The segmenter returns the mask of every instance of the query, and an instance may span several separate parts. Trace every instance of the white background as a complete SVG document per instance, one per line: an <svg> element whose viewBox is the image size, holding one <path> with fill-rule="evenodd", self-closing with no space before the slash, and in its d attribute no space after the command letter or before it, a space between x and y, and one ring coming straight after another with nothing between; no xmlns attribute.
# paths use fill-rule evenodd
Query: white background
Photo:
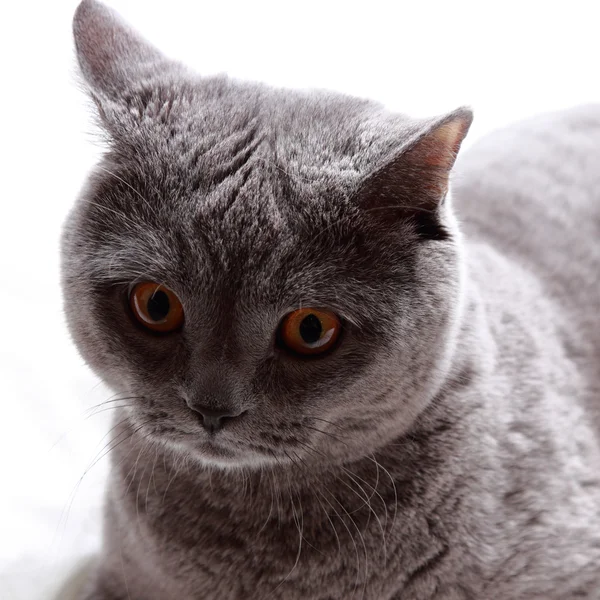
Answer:
<svg viewBox="0 0 600 600"><path fill-rule="evenodd" d="M85 409L109 397L76 354L63 323L59 284L59 239L62 222L98 152L84 95L76 87L70 23L77 1L13 0L0 7L0 143L2 184L0 194L0 599L34 600L51 597L61 578L78 558L94 550L98 542L99 512L106 461L100 461L81 479L107 441L102 439L108 428L106 412L86 418ZM376 98L394 109L419 115L438 113L467 103L474 107L476 118L468 143L491 129L530 114L600 100L600 42L598 2L421 2L263 2L114 0L111 4L166 53L186 61L205 74L226 71L238 77L260 79L277 85L328 88Z"/></svg>

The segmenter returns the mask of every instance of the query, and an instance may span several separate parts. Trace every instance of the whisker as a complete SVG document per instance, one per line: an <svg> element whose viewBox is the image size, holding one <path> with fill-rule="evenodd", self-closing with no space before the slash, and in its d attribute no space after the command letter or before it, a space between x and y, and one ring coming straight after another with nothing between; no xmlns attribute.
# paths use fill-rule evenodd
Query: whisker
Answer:
<svg viewBox="0 0 600 600"><path fill-rule="evenodd" d="M396 484L392 476L388 470L375 459L374 455L371 455L371 457L367 456L367 457L374 462L377 467L382 469L386 473L389 478L393 488L394 494L394 514L390 531L391 532L394 528L397 515L398 504L398 500L397 489Z"/></svg>
<svg viewBox="0 0 600 600"><path fill-rule="evenodd" d="M273 596L278 589L287 581L299 564L302 549L303 533L303 519L301 526L300 521L297 515L291 492L291 485L289 479L289 472L288 475L288 496L292 510L292 515L298 531L298 550L294 564L291 569L281 582L272 590L270 596ZM284 449L284 452L292 462L293 464L297 464L289 456Z"/></svg>
<svg viewBox="0 0 600 600"><path fill-rule="evenodd" d="M132 403L127 403L129 404L115 405L99 409L85 417L84 420L87 420L97 415L108 411L132 407L136 405Z"/></svg>
<svg viewBox="0 0 600 600"><path fill-rule="evenodd" d="M311 445L300 440L296 440L296 442L314 454L316 454L326 459L329 458L324 453L317 449L311 446Z"/></svg>
<svg viewBox="0 0 600 600"><path fill-rule="evenodd" d="M319 497L315 493L315 497L319 503L319 504L330 524L336 538L338 547L338 557L341 552L341 542L339 536L335 527L333 521L329 515L329 512L325 508L322 503Z"/></svg>
<svg viewBox="0 0 600 600"><path fill-rule="evenodd" d="M163 494L162 502L163 506L168 491L172 483L176 478L180 471L185 457L183 455L178 462L172 464L171 469L169 473L169 479L166 487ZM171 478L171 474L175 465L177 463L177 467L173 476Z"/></svg>
<svg viewBox="0 0 600 600"><path fill-rule="evenodd" d="M155 474L155 469L158 456L159 445L155 443L155 455L154 460L152 466L151 474L148 480L148 482L145 500L145 512L148 513L148 501L150 485L151 481L153 483L155 495L159 495L156 488L156 481L154 476Z"/></svg>
<svg viewBox="0 0 600 600"><path fill-rule="evenodd" d="M363 598L366 592L366 587L368 579L369 568L368 557L368 553L365 541L361 531L356 522L340 501L330 492L328 492L333 499L340 507L346 515L347 515L354 526L358 534L362 544L365 558L365 579L363 587L363 593ZM357 565L357 581L358 583L359 569L359 565ZM356 590L356 586L353 595L353 597Z"/></svg>
<svg viewBox="0 0 600 600"><path fill-rule="evenodd" d="M106 400L95 405L90 407L83 412L83 415L94 410L94 409L103 407L105 405L123 401L136 400L140 399L142 400L146 398L143 396L134 396L116 397L112 396Z"/></svg>
<svg viewBox="0 0 600 600"><path fill-rule="evenodd" d="M264 530L268 523L270 519L273 510L274 502L274 491L272 487L271 490L271 501L270 505L269 512L265 521L262 526L257 533L256 536L258 538L261 532Z"/></svg>
<svg viewBox="0 0 600 600"><path fill-rule="evenodd" d="M370 515L373 514L380 530L384 554L384 564L387 564L387 545L385 531L380 519L378 515L372 506L371 501L374 494L372 494L369 498L364 488L356 480L352 473L344 467L341 467L344 471L361 490L365 495L365 501L369 511L369 519L370 521ZM387 521L387 508L384 502L384 507L386 511L386 523ZM340 481L345 484L342 479L337 479ZM359 495L361 499L363 498ZM369 522L368 520L367 527ZM358 476L356 476L359 480Z"/></svg>
<svg viewBox="0 0 600 600"><path fill-rule="evenodd" d="M123 497L127 496L131 485L134 481L137 470L138 465L144 445L139 450L137 458L134 464L130 469L124 479L124 482L127 482L131 474L131 478L123 495Z"/></svg>
<svg viewBox="0 0 600 600"><path fill-rule="evenodd" d="M108 454L113 451L121 444L128 440L150 422L148 421L138 426L136 429L126 430L120 433L99 451L88 467L84 471L71 492L67 501L68 505L61 514L57 527L56 535L61 526L66 527L69 515L78 490L84 478L97 463ZM129 433L123 439L119 439L124 433ZM103 451L110 446L106 452ZM119 425L117 424L113 429Z"/></svg>
<svg viewBox="0 0 600 600"><path fill-rule="evenodd" d="M358 587L358 583L360 574L360 557L358 547L350 529L343 518L340 514L335 508L319 490L316 490L317 492L322 498L330 507L335 514L342 523L349 535L355 550L356 560L356 577L355 584L352 596L353 598ZM335 499L335 498L328 489L326 492Z"/></svg>
<svg viewBox="0 0 600 600"><path fill-rule="evenodd" d="M344 430L344 427L341 425L325 419L318 417L310 415L307 418L309 419L321 421L338 428Z"/></svg>
<svg viewBox="0 0 600 600"><path fill-rule="evenodd" d="M305 428L313 430L325 435L327 435L347 446L350 446L340 438L337 436L331 433L311 426L305 425Z"/></svg>
<svg viewBox="0 0 600 600"><path fill-rule="evenodd" d="M140 527L139 502L139 494L144 478L146 472L149 464L145 461L144 469L139 479L137 488L135 501L136 511L136 516L138 527ZM143 454L147 450L148 446L152 446L152 441L147 441L147 437L144 445Z"/></svg>
<svg viewBox="0 0 600 600"><path fill-rule="evenodd" d="M52 444L48 450L48 452L52 452L56 446L62 442L77 426L76 424L69 428L69 429L59 436L57 440ZM117 398L113 399L112 395L109 399L98 404L83 411L80 416L85 420L94 415L86 415L86 413L109 402L115 402L121 400ZM125 398L122 400L128 400L131 398Z"/></svg>

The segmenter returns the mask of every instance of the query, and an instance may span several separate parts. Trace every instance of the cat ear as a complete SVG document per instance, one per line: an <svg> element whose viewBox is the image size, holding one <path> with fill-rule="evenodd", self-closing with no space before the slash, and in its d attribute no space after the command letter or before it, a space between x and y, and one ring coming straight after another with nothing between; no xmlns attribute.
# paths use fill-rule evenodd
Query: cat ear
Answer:
<svg viewBox="0 0 600 600"><path fill-rule="evenodd" d="M376 218L390 222L394 222L401 218L412 218L416 223L420 232L428 237L437 237L443 233L436 227L438 209L443 202L448 188L449 176L462 142L468 131L472 121L472 112L466 108L460 108L449 114L423 123L410 137L405 144L377 169L365 179L360 187L358 197L360 206L364 209L372 212Z"/></svg>
<svg viewBox="0 0 600 600"><path fill-rule="evenodd" d="M111 100L116 100L126 95L132 88L142 82L151 80L176 64L170 61L140 36L113 11L101 3L94 0L82 0L75 13L73 23L73 29L77 58L83 75L93 94Z"/></svg>

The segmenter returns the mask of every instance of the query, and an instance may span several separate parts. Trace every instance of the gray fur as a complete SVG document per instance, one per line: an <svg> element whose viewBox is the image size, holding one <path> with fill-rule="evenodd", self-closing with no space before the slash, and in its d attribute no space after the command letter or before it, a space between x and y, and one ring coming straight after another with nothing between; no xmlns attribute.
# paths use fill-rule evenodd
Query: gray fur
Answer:
<svg viewBox="0 0 600 600"><path fill-rule="evenodd" d="M73 337L87 363L118 393L111 451L113 465L107 497L104 546L84 600L231 599L535 599L600 598L600 338L598 273L600 269L600 107L589 107L539 119L490 136L460 160L452 207L443 183L471 119L465 108L436 119L420 121L389 113L373 102L327 93L278 90L219 77L201 78L162 56L100 3L84 0L75 15L74 28L79 63L107 135L108 149L70 215L63 238L63 279L66 311ZM284 314L300 306L328 306L345 319L342 342L332 354L313 360L293 358L275 346L274 333ZM133 282L145 280L164 282L182 299L186 320L181 332L158 337L138 328L127 311L126 293ZM196 402L246 413L211 438L190 409ZM455 145L446 143L439 133L448 125L460 134Z"/></svg>

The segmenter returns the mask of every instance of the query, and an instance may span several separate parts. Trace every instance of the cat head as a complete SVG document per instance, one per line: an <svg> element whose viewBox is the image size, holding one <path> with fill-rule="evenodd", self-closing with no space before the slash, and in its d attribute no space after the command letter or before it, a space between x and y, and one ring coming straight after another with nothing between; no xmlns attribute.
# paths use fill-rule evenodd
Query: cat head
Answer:
<svg viewBox="0 0 600 600"><path fill-rule="evenodd" d="M91 368L117 392L128 398L125 414L132 426L150 438L211 464L229 467L303 462L329 464L363 457L408 430L439 388L449 367L461 297L460 241L447 196L449 174L472 117L466 108L438 118L419 120L389 113L376 103L318 91L290 91L218 77L200 77L162 55L101 3L83 0L73 20L77 59L107 141L107 151L90 177L68 221L63 238L63 282L66 312L73 339Z"/></svg>

